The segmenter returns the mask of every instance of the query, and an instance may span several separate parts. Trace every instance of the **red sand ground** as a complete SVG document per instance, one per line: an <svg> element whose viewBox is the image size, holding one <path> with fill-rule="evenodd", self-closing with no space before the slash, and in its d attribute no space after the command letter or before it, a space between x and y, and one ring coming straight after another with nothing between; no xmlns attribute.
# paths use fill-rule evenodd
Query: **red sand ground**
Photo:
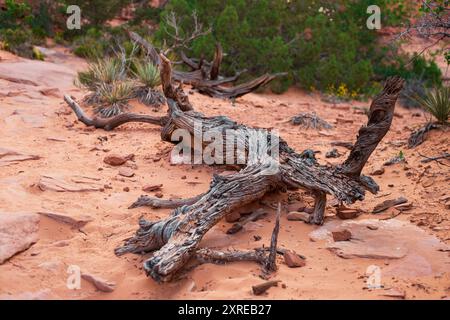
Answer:
<svg viewBox="0 0 450 320"><path fill-rule="evenodd" d="M213 173L221 173L224 168L199 165L170 165L169 155L159 156L161 152L170 150L171 144L160 141L159 128L144 124L127 124L111 132L90 129L79 123L62 100L62 94L67 93L80 99L84 94L72 84L77 71L85 67L85 62L58 48L49 57L50 62L28 61L0 51L0 74L35 81L39 86L26 85L0 79L0 147L12 149L23 153L40 155L41 159L0 167L0 211L9 213L46 211L89 216L94 219L80 230L41 216L39 241L29 249L15 256L0 266L0 298L105 299L252 299L251 286L261 282L259 266L248 262L234 263L221 266L206 264L195 269L177 282L158 284L144 275L141 264L145 257L130 254L120 257L114 256L113 249L135 232L140 215L152 220L166 216L170 210L155 210L148 208L126 209L142 192L141 187L147 184L163 184L164 198L194 196L207 190ZM369 160L364 172L368 173L402 151L408 162L387 167L383 175L374 177L382 189L378 196L368 194L366 200L352 205L368 212L379 202L402 195L413 204L413 209L402 213L396 219L411 221L449 245L450 241L450 214L439 199L449 194L449 161L443 165L434 161L423 165L420 154L430 156L449 151L450 132L446 131L432 131L426 142L415 149L407 149L405 144L411 131L426 122L424 114L417 110L407 110L398 106L391 129ZM332 148L330 142L338 140L354 141L359 127L368 119L353 107L368 107L369 103L356 101L335 105L321 101L319 95L310 95L295 88L282 95L264 94L250 94L231 102L209 98L195 93L189 96L196 109L208 115L226 115L247 125L277 128L284 139L297 150L312 149L320 151L317 157L321 163L339 163L348 155L348 149L337 147L343 155L337 159L325 159L325 152ZM343 259L326 249L323 242L312 242L308 234L319 227L288 220L283 212L279 240L280 247L292 249L306 257L306 267L290 269L279 259L279 269L273 277L286 285L272 288L260 299L387 299L384 289L368 290L366 286L366 270L369 265L379 265L383 271L392 261L384 259ZM246 226L244 230L234 235L225 234L230 224L223 221L213 228L202 241L201 246L244 249L268 244L274 221L274 211L270 208L267 217ZM405 275L381 277L384 287L404 291L407 299L440 299L450 296L450 264L447 271L418 277ZM111 188L94 192L65 192L41 191L37 185L42 175L83 176ZM110 293L99 292L89 283L83 280L81 290L69 290L66 285L69 265L77 265L83 270L116 283L116 289ZM297 113L313 111L336 127L329 131L302 130L284 121ZM136 172L133 178L118 176L118 168L103 164L103 158L112 153L135 154L135 160L126 164ZM134 102L132 111L164 115L164 107L156 112ZM364 214L356 220L388 217L398 211L390 209L380 215ZM273 194L265 199L270 202L286 201L286 194ZM58 88L54 96L41 94L39 89ZM327 210L327 220L337 219L331 206ZM258 203L238 211L259 208ZM254 235L262 236L256 243Z"/></svg>

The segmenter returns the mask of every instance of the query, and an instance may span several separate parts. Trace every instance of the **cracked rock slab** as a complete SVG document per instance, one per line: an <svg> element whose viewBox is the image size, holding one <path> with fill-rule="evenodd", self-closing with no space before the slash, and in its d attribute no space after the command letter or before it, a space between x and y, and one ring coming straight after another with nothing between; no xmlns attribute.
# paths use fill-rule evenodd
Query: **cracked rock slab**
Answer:
<svg viewBox="0 0 450 320"><path fill-rule="evenodd" d="M102 191L105 186L97 181L100 179L85 177L79 177L77 176L71 177L42 176L41 177L37 185L42 191L46 191L67 192L79 192L98 191Z"/></svg>
<svg viewBox="0 0 450 320"><path fill-rule="evenodd" d="M29 248L30 246L38 241L39 221L39 215L31 213L0 213L0 265L15 255Z"/></svg>
<svg viewBox="0 0 450 320"><path fill-rule="evenodd" d="M326 241L326 247L340 257L350 259L360 258L377 259L391 259L390 263L386 266L382 266L382 275L388 275L409 278L413 277L434 275L444 272L448 272L450 263L450 256L444 251L449 250L449 246L410 222L393 219L388 220L366 219L357 221L344 221L336 220L330 221L309 234L311 241ZM349 241L333 242L332 232L341 231L346 229L353 235Z"/></svg>

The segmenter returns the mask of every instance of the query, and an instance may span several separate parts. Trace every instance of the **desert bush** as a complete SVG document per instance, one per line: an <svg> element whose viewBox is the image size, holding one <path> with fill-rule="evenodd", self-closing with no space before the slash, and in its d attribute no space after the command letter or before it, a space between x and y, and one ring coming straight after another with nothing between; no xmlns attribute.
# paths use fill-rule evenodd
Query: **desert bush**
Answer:
<svg viewBox="0 0 450 320"><path fill-rule="evenodd" d="M4 29L0 31L0 40L1 44L0 47L5 50L9 51L17 55L28 58L33 58L33 43L32 38L33 36L31 30L27 29Z"/></svg>
<svg viewBox="0 0 450 320"><path fill-rule="evenodd" d="M33 46L37 44L41 44L46 34L35 15L33 15L31 6L27 3L13 0L5 0L5 10L0 10L0 37L1 47L18 55L28 58L42 58L42 55L36 55L36 52L33 52Z"/></svg>
<svg viewBox="0 0 450 320"><path fill-rule="evenodd" d="M137 60L132 64L134 64L135 70L134 74L139 81L145 86L150 87L148 88L153 88L159 85L160 83L160 72L158 68L156 66L149 62L145 62L138 60Z"/></svg>
<svg viewBox="0 0 450 320"><path fill-rule="evenodd" d="M161 83L161 80L159 74L159 70L156 66L149 62L145 62L137 60L133 63L136 70L135 75L139 80L142 84L150 88L153 88L157 86Z"/></svg>
<svg viewBox="0 0 450 320"><path fill-rule="evenodd" d="M108 32L104 30L94 27L92 27L87 30L85 34L75 37L72 42L73 52L78 56L88 59L95 60L106 55L107 48L111 47L111 38Z"/></svg>
<svg viewBox="0 0 450 320"><path fill-rule="evenodd" d="M154 88L161 84L160 76L160 72L158 67L147 61L135 59L132 65L135 71L132 72L139 82L141 84L135 88L135 97L137 97L139 101L147 105L157 107L161 106L165 101L164 95L160 91Z"/></svg>
<svg viewBox="0 0 450 320"><path fill-rule="evenodd" d="M124 109L128 106L127 102L133 98L134 83L127 81L114 81L111 83L101 83L98 88L97 92L99 99L98 105L95 107L94 111L104 117L111 117L122 113Z"/></svg>
<svg viewBox="0 0 450 320"><path fill-rule="evenodd" d="M440 70L436 63L416 54L412 55L404 54L398 54L390 59L380 62L376 67L376 73L382 77L387 77L395 75L398 75L405 79L420 79L426 87L441 86L441 77L442 75Z"/></svg>
<svg viewBox="0 0 450 320"><path fill-rule="evenodd" d="M226 53L221 71L226 75L230 75L239 70L248 69L247 78L243 76L242 81L268 72L273 73L287 70L290 76L271 82L272 91L281 92L294 83L308 90L312 88L323 91L345 87L349 96L363 96L371 93L378 80L385 75L378 73L378 65L386 59L385 51L377 41L379 34L374 30L366 28L367 6L375 4L381 8L383 26L392 25L400 25L407 20L415 6L408 1L380 0L339 0L335 1L297 0L286 1L282 0L267 1L235 0L226 1L210 0L173 0L166 5L160 16L160 29L155 34L154 40L157 45L172 44L165 31L174 32L165 23L165 17L173 11L179 18L179 31L181 35L189 34L193 27L189 17L195 11L199 19L204 25L212 27L212 33L194 40L190 47L190 54L197 57L204 55L208 60L212 58L215 42L220 42Z"/></svg>
<svg viewBox="0 0 450 320"><path fill-rule="evenodd" d="M415 78L411 78L406 80L405 84L399 96L399 100L402 106L409 108L420 108L421 104L417 101L416 97L425 98L427 93L426 85L424 81L420 79Z"/></svg>
<svg viewBox="0 0 450 320"><path fill-rule="evenodd" d="M32 19L31 8L29 4L23 2L19 2L14 0L5 0L5 10L0 10L0 29L15 29L23 27L22 22L30 23Z"/></svg>
<svg viewBox="0 0 450 320"><path fill-rule="evenodd" d="M76 81L77 86L88 89L91 93L84 99L84 103L95 106L94 111L104 117L108 117L119 114L126 105L126 101L132 98L134 84L127 80L127 68L126 61L116 56L117 57L106 57L90 63L86 71L79 72Z"/></svg>
<svg viewBox="0 0 450 320"><path fill-rule="evenodd" d="M421 107L416 98L417 96L424 98L428 89L434 87L439 87L442 85L441 72L436 63L428 60L422 56L402 54L397 56L389 61L378 64L376 72L382 77L387 77L397 75L403 77L406 81L405 85L399 96L399 100L404 107L411 108L416 108Z"/></svg>
<svg viewBox="0 0 450 320"><path fill-rule="evenodd" d="M429 90L423 98L416 95L416 100L422 107L436 118L438 122L442 124L447 123L450 113L450 87L443 87L432 89L434 90Z"/></svg>

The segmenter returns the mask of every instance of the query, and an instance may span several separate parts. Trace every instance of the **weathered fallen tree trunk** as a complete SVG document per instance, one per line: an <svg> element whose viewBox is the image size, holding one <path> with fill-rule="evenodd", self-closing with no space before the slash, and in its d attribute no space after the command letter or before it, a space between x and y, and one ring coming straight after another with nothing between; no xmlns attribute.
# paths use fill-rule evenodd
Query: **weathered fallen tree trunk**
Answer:
<svg viewBox="0 0 450 320"><path fill-rule="evenodd" d="M245 83L235 86L224 86L225 84L235 82L245 70L237 72L233 77L220 77L219 72L223 57L223 51L221 45L217 42L213 62L208 62L201 58L198 63L190 58L182 51L181 56L182 62L191 68L191 71L186 71L172 70L172 77L174 81L185 84L188 84L199 90L199 92L213 97L230 99L239 97L256 90L278 77L287 75L287 73L266 74ZM155 47L136 33L128 31L129 37L145 49L150 60L155 65L160 66L161 60Z"/></svg>
<svg viewBox="0 0 450 320"><path fill-rule="evenodd" d="M196 124L201 123L201 133L213 131L222 135L223 141L227 141L227 137L236 142L235 146L243 145L245 152L244 162L240 164L242 170L235 174L227 176L214 175L209 191L197 198L188 199L163 220L151 222L141 219L139 223L140 229L123 246L116 249L116 255L156 251L143 265L147 274L157 281L167 281L195 255L199 244L206 232L231 211L261 198L269 191L293 188L301 188L311 190L315 198L314 211L310 219L311 223L322 224L324 215L327 194L333 195L341 202L350 203L364 199L365 190L376 193L379 187L371 178L359 175L370 155L389 129L393 116L396 99L403 85L403 80L397 77L388 78L383 90L372 102L367 126L363 126L347 160L339 167L322 166L293 151L280 137L268 135L266 130L252 128L239 124L226 117L207 117L193 110L184 111L179 107L189 102L181 89L177 91L171 82L171 63L163 56L160 56L161 77L169 108L168 116L157 123L163 126L161 136L164 141L171 141L174 130L183 129L194 135L199 133ZM277 156L269 152L275 140L279 140ZM239 159L237 147L230 151L235 162ZM85 123L90 123L89 119L82 117L77 113L78 118ZM104 124L105 129L111 127Z"/></svg>
<svg viewBox="0 0 450 320"><path fill-rule="evenodd" d="M425 141L426 135L427 135L429 131L440 128L438 124L430 122L429 122L417 130L413 131L408 139L408 148L413 148L421 144Z"/></svg>

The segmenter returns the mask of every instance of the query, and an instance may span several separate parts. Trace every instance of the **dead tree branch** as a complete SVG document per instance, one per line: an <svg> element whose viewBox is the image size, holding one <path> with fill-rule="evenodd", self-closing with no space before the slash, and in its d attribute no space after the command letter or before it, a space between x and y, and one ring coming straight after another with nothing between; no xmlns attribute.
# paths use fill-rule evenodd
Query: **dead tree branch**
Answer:
<svg viewBox="0 0 450 320"><path fill-rule="evenodd" d="M408 148L413 148L421 144L425 141L426 136L429 131L440 128L438 127L440 126L436 124L431 122L428 122L427 124L417 130L413 131L410 136L408 140Z"/></svg>

